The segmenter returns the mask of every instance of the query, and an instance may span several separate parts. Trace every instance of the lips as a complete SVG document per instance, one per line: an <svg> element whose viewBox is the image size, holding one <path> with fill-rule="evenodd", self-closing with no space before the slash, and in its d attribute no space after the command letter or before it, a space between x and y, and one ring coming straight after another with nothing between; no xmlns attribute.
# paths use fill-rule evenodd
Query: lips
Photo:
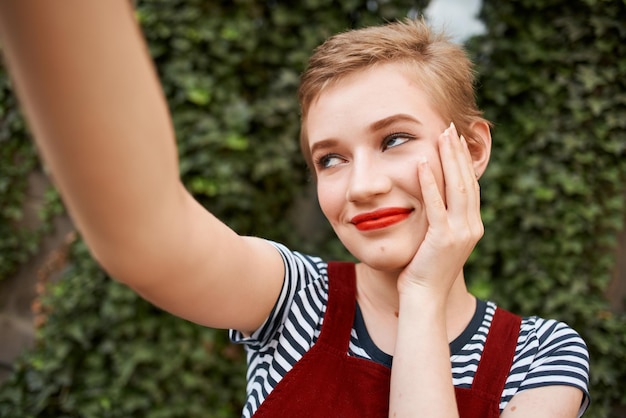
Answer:
<svg viewBox="0 0 626 418"><path fill-rule="evenodd" d="M385 208L376 211L360 214L353 217L350 221L358 229L362 231L366 231L384 228L402 221L408 217L411 213L413 209L401 208Z"/></svg>

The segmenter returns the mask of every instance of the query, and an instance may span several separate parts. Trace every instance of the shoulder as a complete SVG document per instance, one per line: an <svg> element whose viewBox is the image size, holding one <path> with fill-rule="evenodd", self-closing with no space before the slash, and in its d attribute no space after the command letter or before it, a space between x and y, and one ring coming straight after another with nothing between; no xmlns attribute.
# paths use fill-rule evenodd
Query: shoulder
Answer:
<svg viewBox="0 0 626 418"><path fill-rule="evenodd" d="M278 251L282 258L284 266L284 278L283 285L273 308L266 320L258 329L249 336L245 336L238 332L231 330L231 339L236 342L259 347L268 344L293 327L303 328L304 324L308 324L307 331L299 330L308 334L309 338L313 338L319 326L328 298L328 283L327 262L316 256L307 255L291 250L282 244L269 241Z"/></svg>
<svg viewBox="0 0 626 418"><path fill-rule="evenodd" d="M516 353L516 357L526 357L532 355L535 360L546 359L556 355L561 356L565 354L571 355L571 360L581 363L588 364L588 352L587 347L583 339L578 332L564 322L554 319L547 319L537 316L527 316L521 318L520 332L519 333ZM487 308L485 314L485 320L490 322L497 307L495 303L491 302L487 302Z"/></svg>
<svg viewBox="0 0 626 418"><path fill-rule="evenodd" d="M297 251L293 251L284 245L273 241L267 241L276 248L282 257L285 269L285 278L289 278L296 277L306 281L313 281L327 278L327 263L319 257L310 255L303 254Z"/></svg>
<svg viewBox="0 0 626 418"><path fill-rule="evenodd" d="M298 294L309 293L325 300L327 299L328 289L328 266L327 262L316 256L307 255L296 251L291 250L282 244L271 242L281 255L284 265L284 281L282 289L276 304L275 309L279 308L286 300L290 303L300 301Z"/></svg>
<svg viewBox="0 0 626 418"><path fill-rule="evenodd" d="M587 347L581 336L571 327L565 323L554 319L545 319L537 316L523 317L518 342L519 356L532 354L534 368L548 369L551 364L559 364L563 366L567 366L584 373L581 378L587 379L589 364L589 357Z"/></svg>
<svg viewBox="0 0 626 418"><path fill-rule="evenodd" d="M541 387L560 385L576 387L582 391L584 395L583 404L580 411L585 411L589 403L589 356L587 347L582 337L574 329L564 322L553 319L547 319L536 316L522 317L514 360L506 385L506 398L510 399L516 393L524 390Z"/></svg>

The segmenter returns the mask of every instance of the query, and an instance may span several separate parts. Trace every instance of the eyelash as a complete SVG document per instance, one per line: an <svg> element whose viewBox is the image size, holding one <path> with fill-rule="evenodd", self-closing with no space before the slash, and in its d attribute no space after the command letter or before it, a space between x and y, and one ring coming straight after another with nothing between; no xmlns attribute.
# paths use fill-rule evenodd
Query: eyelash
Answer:
<svg viewBox="0 0 626 418"><path fill-rule="evenodd" d="M323 170L329 168L331 168L326 166L327 161L331 159L332 158L342 158L337 154L330 153L328 154L323 155L320 157L315 159L315 164L318 169Z"/></svg>
<svg viewBox="0 0 626 418"><path fill-rule="evenodd" d="M385 136L382 142L381 147L383 152L389 149L402 145L411 140L416 139L414 135L402 132L398 132ZM343 159L339 154L333 153L328 153L316 158L314 162L317 167L321 170L331 168L326 166L327 163L330 159L335 158ZM396 139L405 139L405 141L395 145L389 147L389 142Z"/></svg>
<svg viewBox="0 0 626 418"><path fill-rule="evenodd" d="M402 145L411 140L415 139L417 138L413 135L403 132L397 132L399 133L394 133L386 136L383 141L382 147L383 151L387 149L396 147ZM390 147L389 148L388 143L395 139L398 139L401 138L405 139L405 141L400 143L401 144L394 145Z"/></svg>

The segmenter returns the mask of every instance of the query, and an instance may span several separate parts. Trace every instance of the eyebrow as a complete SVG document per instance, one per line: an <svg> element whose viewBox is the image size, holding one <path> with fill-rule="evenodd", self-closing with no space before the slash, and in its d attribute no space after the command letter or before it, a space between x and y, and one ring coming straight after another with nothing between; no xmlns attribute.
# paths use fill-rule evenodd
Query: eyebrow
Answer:
<svg viewBox="0 0 626 418"><path fill-rule="evenodd" d="M374 122L367 128L371 132L375 132L386 128L389 126L399 122L407 122L419 124L423 124L419 120L410 115L401 113L389 116ZM319 150L321 150L335 147L339 141L332 138L319 141L313 144L310 150L310 154L313 155Z"/></svg>
<svg viewBox="0 0 626 418"><path fill-rule="evenodd" d="M328 139L320 141L319 141L313 144L310 151L310 154L313 155L315 154L317 150L321 150L335 147L338 143L339 142L335 139Z"/></svg>
<svg viewBox="0 0 626 418"><path fill-rule="evenodd" d="M370 132L375 132L383 129L395 123L400 122L409 122L416 123L421 125L422 123L417 119L410 115L406 114L397 114L384 118L371 124L369 128Z"/></svg>

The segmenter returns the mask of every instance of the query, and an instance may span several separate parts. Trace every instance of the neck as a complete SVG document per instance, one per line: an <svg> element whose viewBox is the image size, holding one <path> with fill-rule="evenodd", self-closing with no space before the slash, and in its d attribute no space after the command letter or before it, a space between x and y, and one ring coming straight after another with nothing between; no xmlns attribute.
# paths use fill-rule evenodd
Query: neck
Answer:
<svg viewBox="0 0 626 418"><path fill-rule="evenodd" d="M395 325L399 310L399 297L397 287L397 281L399 273L377 271L364 264L358 264L356 268L357 280L357 300L363 313L366 324L371 333L370 325L385 323ZM465 283L463 272L461 271L455 280L448 296L446 312L446 322L448 341L450 342L463 332L469 323L475 311L476 303L475 297L468 292Z"/></svg>

